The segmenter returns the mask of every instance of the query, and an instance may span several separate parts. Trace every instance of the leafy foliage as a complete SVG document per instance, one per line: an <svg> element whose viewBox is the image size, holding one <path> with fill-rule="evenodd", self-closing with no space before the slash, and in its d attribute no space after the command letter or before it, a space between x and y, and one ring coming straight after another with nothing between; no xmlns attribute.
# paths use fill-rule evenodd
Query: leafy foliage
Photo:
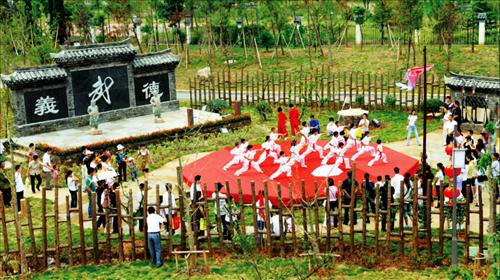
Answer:
<svg viewBox="0 0 500 280"><path fill-rule="evenodd" d="M362 25L366 20L366 15L367 11L364 7L360 6L354 6L351 11L353 20L354 20L356 24Z"/></svg>
<svg viewBox="0 0 500 280"><path fill-rule="evenodd" d="M270 104L268 102L264 101L261 101L256 104L256 109L258 113L262 120L267 121L267 115L272 113L272 108Z"/></svg>
<svg viewBox="0 0 500 280"><path fill-rule="evenodd" d="M225 110L229 108L229 107L228 103L224 100L220 99L213 99L208 102L207 105L209 111L217 113L221 113Z"/></svg>
<svg viewBox="0 0 500 280"><path fill-rule="evenodd" d="M427 112L432 113L432 114L434 117L435 113L439 112L439 111L443 104L442 100L438 99L427 99ZM424 112L424 104L422 101L420 104L420 111L423 112Z"/></svg>
<svg viewBox="0 0 500 280"><path fill-rule="evenodd" d="M395 109L396 105L396 98L392 95L388 94L384 99L384 106L388 109Z"/></svg>

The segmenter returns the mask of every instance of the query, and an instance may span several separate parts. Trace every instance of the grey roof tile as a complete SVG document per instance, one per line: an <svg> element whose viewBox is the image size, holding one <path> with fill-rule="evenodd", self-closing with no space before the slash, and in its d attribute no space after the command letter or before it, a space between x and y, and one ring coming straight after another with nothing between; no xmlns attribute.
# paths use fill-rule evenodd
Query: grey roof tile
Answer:
<svg viewBox="0 0 500 280"><path fill-rule="evenodd" d="M63 65L70 64L79 64L88 62L99 61L103 59L112 60L119 58L128 58L132 59L136 53L136 51L127 38L127 40L117 42L97 44L79 46L77 47L71 47L63 50L57 53L51 53L51 56L57 64Z"/></svg>
<svg viewBox="0 0 500 280"><path fill-rule="evenodd" d="M490 90L500 90L500 79L492 77L474 76L462 75L451 72L450 71L449 76L445 77L445 84L451 87L459 87L472 88Z"/></svg>
<svg viewBox="0 0 500 280"><path fill-rule="evenodd" d="M53 80L64 79L67 77L67 73L64 69L54 65L50 66L17 69L11 74L6 75L2 74L1 78L7 86L11 87L15 87L19 85Z"/></svg>
<svg viewBox="0 0 500 280"><path fill-rule="evenodd" d="M135 69L142 68L152 67L164 65L174 67L178 65L180 60L178 56L171 53L170 49L159 52L146 54L142 55L137 55L133 61L132 64Z"/></svg>

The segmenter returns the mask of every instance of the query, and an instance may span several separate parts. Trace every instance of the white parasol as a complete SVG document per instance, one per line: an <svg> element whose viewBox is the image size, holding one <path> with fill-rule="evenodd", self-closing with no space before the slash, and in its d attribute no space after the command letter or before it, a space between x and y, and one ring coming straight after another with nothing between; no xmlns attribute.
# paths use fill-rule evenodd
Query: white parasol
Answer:
<svg viewBox="0 0 500 280"><path fill-rule="evenodd" d="M366 113L367 115L369 111L361 109L362 108L348 108L350 109L342 110L337 112L338 116L349 117L357 117L361 116Z"/></svg>

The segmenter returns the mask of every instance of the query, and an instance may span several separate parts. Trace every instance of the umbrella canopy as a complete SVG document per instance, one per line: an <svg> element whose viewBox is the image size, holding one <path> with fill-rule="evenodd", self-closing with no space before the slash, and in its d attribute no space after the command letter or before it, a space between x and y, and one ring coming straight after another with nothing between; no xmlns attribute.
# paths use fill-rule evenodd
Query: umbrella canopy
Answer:
<svg viewBox="0 0 500 280"><path fill-rule="evenodd" d="M348 117L358 117L366 113L367 115L369 111L361 109L362 108L349 108L351 109L342 110L337 112L337 113L339 116Z"/></svg>

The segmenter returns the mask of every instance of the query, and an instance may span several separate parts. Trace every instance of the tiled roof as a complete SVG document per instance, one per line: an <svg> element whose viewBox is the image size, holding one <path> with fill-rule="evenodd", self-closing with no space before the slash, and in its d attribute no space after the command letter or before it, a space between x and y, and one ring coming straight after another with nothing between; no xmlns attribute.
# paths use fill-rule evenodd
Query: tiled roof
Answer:
<svg viewBox="0 0 500 280"><path fill-rule="evenodd" d="M141 68L154 67L158 66L165 65L172 67L178 66L180 60L178 56L171 53L170 49L168 49L160 52L146 54L142 55L137 55L133 61L132 64L135 69Z"/></svg>
<svg viewBox="0 0 500 280"><path fill-rule="evenodd" d="M451 72L450 72L449 76L445 77L445 84L450 87L459 88L465 87L466 88L472 88L488 90L500 90L500 79L491 77L473 76L461 75Z"/></svg>
<svg viewBox="0 0 500 280"><path fill-rule="evenodd" d="M51 66L47 66L34 68L30 68L16 69L12 74L6 75L2 74L1 78L7 86L11 88L15 87L19 85L23 85L32 83L43 82L51 80L55 80L64 79L68 76L65 70L55 65Z"/></svg>
<svg viewBox="0 0 500 280"><path fill-rule="evenodd" d="M136 53L136 51L128 40L117 42L97 44L87 45L67 48L57 53L51 53L51 56L57 64L63 65L72 64L83 64L96 61L100 62L111 61L121 58L126 58L132 60Z"/></svg>

